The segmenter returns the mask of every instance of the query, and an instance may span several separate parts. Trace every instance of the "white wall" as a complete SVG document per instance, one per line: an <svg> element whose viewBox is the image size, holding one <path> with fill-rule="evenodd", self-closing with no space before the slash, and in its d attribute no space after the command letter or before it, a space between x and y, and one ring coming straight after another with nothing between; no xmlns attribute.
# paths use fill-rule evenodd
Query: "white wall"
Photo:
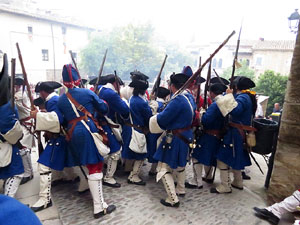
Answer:
<svg viewBox="0 0 300 225"><path fill-rule="evenodd" d="M87 30L82 29L65 25L66 29L66 33L65 38L62 32L62 24L52 23L53 33L53 39L52 37L51 26L50 22L22 16L0 12L0 28L1 32L0 39L0 49L4 52L8 54L9 62L11 57L18 58L15 42L18 42L21 50L25 67L28 77L30 83L34 83L46 80L46 70L54 70L53 45L53 40L54 38L55 61L55 66L56 70L62 69L63 65L72 62L68 51L71 50L78 53L88 42L88 34ZM48 49L49 55L49 61L42 61L42 49ZM21 68L18 59L17 61L16 73L21 73ZM32 38L28 33L28 26L32 27L33 31ZM66 44L66 52L64 52L64 41Z"/></svg>

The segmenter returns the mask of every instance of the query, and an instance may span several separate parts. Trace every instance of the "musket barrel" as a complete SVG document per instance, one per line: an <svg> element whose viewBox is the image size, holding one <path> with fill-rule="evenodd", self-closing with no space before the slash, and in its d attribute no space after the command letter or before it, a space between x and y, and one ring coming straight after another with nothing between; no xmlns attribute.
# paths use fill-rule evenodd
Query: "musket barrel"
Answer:
<svg viewBox="0 0 300 225"><path fill-rule="evenodd" d="M22 71L24 78L24 82L26 86L31 106L31 110L35 110L35 106L34 105L32 96L31 91L30 85L29 84L27 75L23 61L21 53L19 46L19 45L17 42L16 45L18 53L19 60L21 65Z"/></svg>

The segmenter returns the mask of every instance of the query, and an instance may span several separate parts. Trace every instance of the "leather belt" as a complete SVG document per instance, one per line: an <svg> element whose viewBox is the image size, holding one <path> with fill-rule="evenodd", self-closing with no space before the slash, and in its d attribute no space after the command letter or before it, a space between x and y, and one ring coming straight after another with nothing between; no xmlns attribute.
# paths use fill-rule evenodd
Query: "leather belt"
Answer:
<svg viewBox="0 0 300 225"><path fill-rule="evenodd" d="M85 116L80 116L82 117L78 117L68 122L68 123L72 125L71 127L67 132L68 136L67 134L66 140L69 141L71 140L73 132L77 123L82 120L86 120L88 118Z"/></svg>
<svg viewBox="0 0 300 225"><path fill-rule="evenodd" d="M221 139L221 134L220 130L204 130L204 133L208 134L215 137L219 139Z"/></svg>
<svg viewBox="0 0 300 225"><path fill-rule="evenodd" d="M192 143L192 140L188 140L185 136L182 135L182 132L186 131L192 128L190 127L192 126L188 126L188 127L178 129L172 130L171 130L173 134L183 141L184 142L189 145L190 144Z"/></svg>

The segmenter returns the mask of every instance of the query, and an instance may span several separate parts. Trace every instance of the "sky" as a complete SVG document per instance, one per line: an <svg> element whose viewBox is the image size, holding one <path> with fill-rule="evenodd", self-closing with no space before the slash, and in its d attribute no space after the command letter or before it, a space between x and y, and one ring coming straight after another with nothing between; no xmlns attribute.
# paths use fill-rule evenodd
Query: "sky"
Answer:
<svg viewBox="0 0 300 225"><path fill-rule="evenodd" d="M79 20L88 25L103 30L110 29L115 26L123 26L130 23L137 24L150 22L155 28L156 34L168 41L176 42L184 46L193 40L200 44L212 41L222 41L234 30L238 31L243 20L243 25L241 39L256 40L263 38L266 40L295 40L296 35L290 32L288 25L288 18L295 9L300 8L300 1L298 0L234 0L146 0L80 0L40 0L43 7L47 8L54 12L75 17Z"/></svg>

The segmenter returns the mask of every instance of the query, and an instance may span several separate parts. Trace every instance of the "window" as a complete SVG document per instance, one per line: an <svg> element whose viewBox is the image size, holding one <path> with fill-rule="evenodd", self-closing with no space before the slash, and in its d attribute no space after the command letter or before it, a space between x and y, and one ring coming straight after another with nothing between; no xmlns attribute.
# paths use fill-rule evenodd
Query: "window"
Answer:
<svg viewBox="0 0 300 225"><path fill-rule="evenodd" d="M42 49L42 61L49 61L49 57L48 50L46 49Z"/></svg>
<svg viewBox="0 0 300 225"><path fill-rule="evenodd" d="M33 34L33 30L31 26L28 26L28 34Z"/></svg>
<svg viewBox="0 0 300 225"><path fill-rule="evenodd" d="M256 60L256 66L262 66L262 57L257 57Z"/></svg>
<svg viewBox="0 0 300 225"><path fill-rule="evenodd" d="M246 64L249 68L250 62L250 60L248 59L246 59Z"/></svg>
<svg viewBox="0 0 300 225"><path fill-rule="evenodd" d="M62 27L62 34L65 35L67 30L66 27Z"/></svg>
<svg viewBox="0 0 300 225"><path fill-rule="evenodd" d="M218 68L222 68L222 59L219 59L218 64Z"/></svg>

